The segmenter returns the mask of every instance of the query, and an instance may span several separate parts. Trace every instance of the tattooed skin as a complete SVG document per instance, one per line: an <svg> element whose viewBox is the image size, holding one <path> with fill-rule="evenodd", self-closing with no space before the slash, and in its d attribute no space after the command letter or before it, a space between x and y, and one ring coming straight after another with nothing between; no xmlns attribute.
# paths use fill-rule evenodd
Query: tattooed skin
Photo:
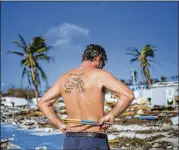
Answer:
<svg viewBox="0 0 179 150"><path fill-rule="evenodd" d="M71 91L75 88L76 88L80 91L78 92L85 92L84 83L84 82L81 78L81 76L85 73L83 73L78 75L76 74L71 74L69 75L70 77L68 81L66 82L64 86L65 86L65 93L71 93Z"/></svg>

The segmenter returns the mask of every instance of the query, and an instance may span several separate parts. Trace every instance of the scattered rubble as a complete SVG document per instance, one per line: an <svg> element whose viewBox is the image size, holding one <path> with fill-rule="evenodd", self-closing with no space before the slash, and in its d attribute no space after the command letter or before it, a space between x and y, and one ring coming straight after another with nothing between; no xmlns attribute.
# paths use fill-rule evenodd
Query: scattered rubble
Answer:
<svg viewBox="0 0 179 150"><path fill-rule="evenodd" d="M111 126L107 132L109 140L115 139L119 139L120 142L110 143L111 148L117 149L134 150L132 149L141 150L147 150L170 149L174 150L179 148L178 143L178 138L179 134L178 127L178 118L176 110L167 111L165 110L161 111L161 110L157 111L157 109L151 111L149 106L145 105L131 105L129 109L120 116L116 118L113 126ZM6 107L2 107L1 114L2 112L1 118L1 122L17 125L19 128L32 129L36 130L41 129L46 132L52 132L58 130L54 126L50 124L48 120L42 114L38 109L31 108L27 109L23 109ZM12 147L15 146L7 141L0 140L2 145L0 149L7 149L11 147L14 149L21 149L18 147ZM58 109L57 112L58 116L62 119L69 117L65 113L65 107L62 105L59 106L63 109ZM157 116L157 120L139 120L140 116ZM45 147L37 147L36 150L43 150L48 149ZM105 107L106 111L110 111L110 107ZM111 103L111 107L113 106Z"/></svg>
<svg viewBox="0 0 179 150"><path fill-rule="evenodd" d="M14 140L12 139L3 139L5 140L1 139L1 150L14 149L22 149L20 147L9 142L12 141Z"/></svg>

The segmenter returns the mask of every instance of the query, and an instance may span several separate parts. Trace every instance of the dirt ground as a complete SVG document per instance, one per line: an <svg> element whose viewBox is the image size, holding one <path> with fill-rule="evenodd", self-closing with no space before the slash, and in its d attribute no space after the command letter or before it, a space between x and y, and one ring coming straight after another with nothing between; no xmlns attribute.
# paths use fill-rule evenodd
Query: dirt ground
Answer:
<svg viewBox="0 0 179 150"><path fill-rule="evenodd" d="M125 117L117 118L121 120L116 120L115 123L117 125L124 126L118 130L119 129L111 129L108 133L108 134L115 135L119 142L114 143L110 143L111 148L119 149L134 150L134 149L141 150L168 150L166 149L173 150L178 150L179 148L178 144L179 142L179 132L178 128L179 126L176 126L172 125L172 123L170 119L173 115L174 117L176 113L171 112L169 113L164 113L164 116L158 116L160 117L156 120L141 120L137 118L126 119ZM133 125L135 128L137 125L139 130L133 130ZM145 129L145 127L150 128L146 130L142 130L143 126ZM124 128L130 126L131 128L127 129ZM136 135L137 136L132 136L132 135Z"/></svg>

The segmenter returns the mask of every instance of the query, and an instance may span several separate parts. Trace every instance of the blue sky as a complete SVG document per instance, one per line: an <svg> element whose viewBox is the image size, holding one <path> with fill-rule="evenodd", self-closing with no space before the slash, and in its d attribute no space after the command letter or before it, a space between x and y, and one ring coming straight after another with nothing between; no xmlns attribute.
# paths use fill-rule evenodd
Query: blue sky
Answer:
<svg viewBox="0 0 179 150"><path fill-rule="evenodd" d="M14 55L6 55L8 50L20 50L11 42L14 40L19 40L17 34L20 33L25 39L29 43L32 38L36 36L42 35L47 38L47 43L56 47L48 54L55 58L55 63L42 63L42 66L48 76L49 85L52 85L57 79L60 76L67 71L80 65L81 61L81 56L86 46L91 43L103 45L102 46L106 49L108 57L108 62L104 69L108 70L112 73L119 79L129 79L132 68L136 69L139 73L139 80L140 78L140 64L136 62L132 64L129 63L131 57L125 54L128 47L135 47L140 50L148 43L157 46L157 50L155 60L160 63L162 67L161 67L153 63L153 69L150 70L152 78L159 78L162 74L168 77L178 74L178 2L2 2L1 39L1 86L8 88L12 84L18 87L20 85L22 70L20 63L19 57Z"/></svg>

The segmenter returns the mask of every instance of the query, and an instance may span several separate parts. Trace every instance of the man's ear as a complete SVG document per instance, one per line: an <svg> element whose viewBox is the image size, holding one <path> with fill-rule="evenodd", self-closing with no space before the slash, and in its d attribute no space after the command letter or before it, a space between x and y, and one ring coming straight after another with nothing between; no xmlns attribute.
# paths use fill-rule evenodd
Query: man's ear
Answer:
<svg viewBox="0 0 179 150"><path fill-rule="evenodd" d="M97 62L100 62L101 58L101 56L97 56L96 59Z"/></svg>

